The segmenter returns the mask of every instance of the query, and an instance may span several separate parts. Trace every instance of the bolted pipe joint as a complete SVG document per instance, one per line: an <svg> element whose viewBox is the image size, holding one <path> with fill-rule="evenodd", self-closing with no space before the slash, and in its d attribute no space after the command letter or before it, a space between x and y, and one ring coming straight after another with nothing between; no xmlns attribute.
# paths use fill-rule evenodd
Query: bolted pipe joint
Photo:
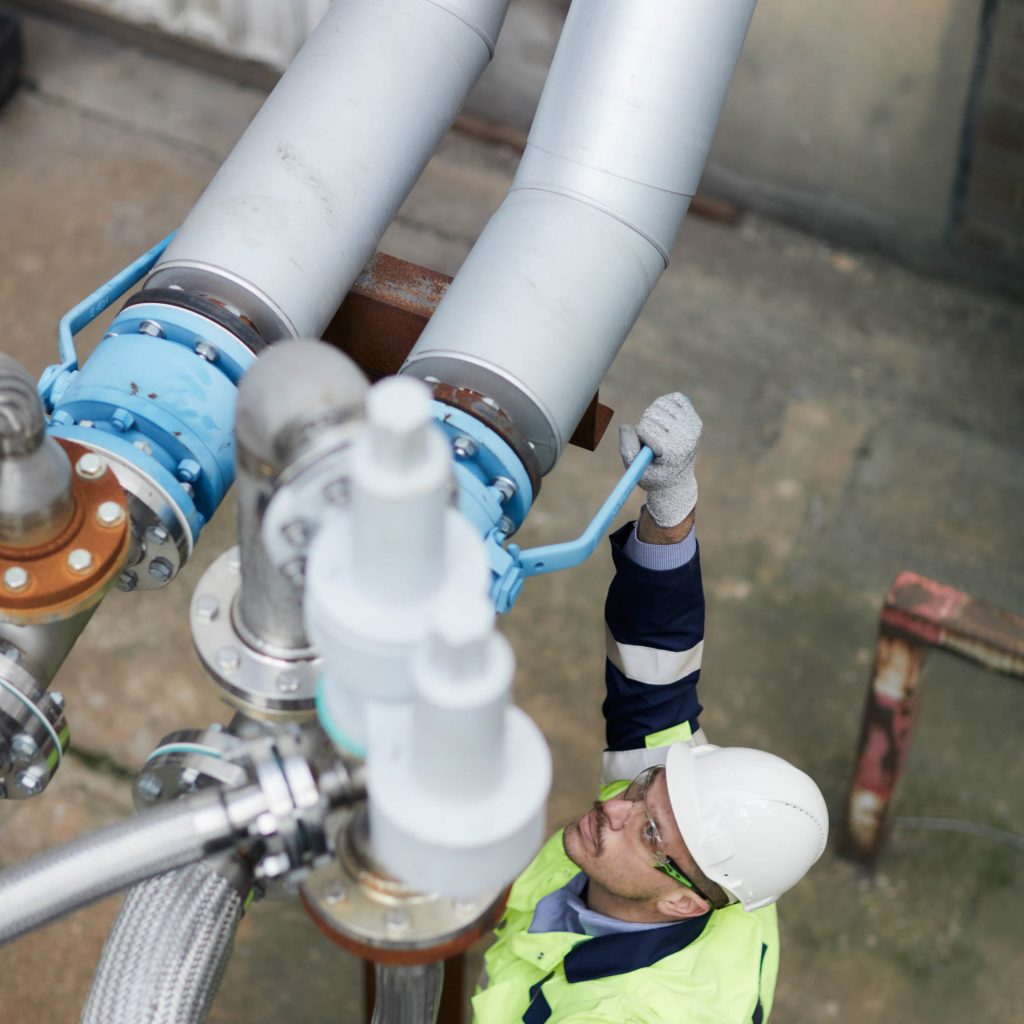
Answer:
<svg viewBox="0 0 1024 1024"><path fill-rule="evenodd" d="M34 382L28 372L9 356L0 353L0 547L29 549L39 547L58 537L70 523L74 509L71 468L67 455L56 442L45 435L45 413Z"/></svg>

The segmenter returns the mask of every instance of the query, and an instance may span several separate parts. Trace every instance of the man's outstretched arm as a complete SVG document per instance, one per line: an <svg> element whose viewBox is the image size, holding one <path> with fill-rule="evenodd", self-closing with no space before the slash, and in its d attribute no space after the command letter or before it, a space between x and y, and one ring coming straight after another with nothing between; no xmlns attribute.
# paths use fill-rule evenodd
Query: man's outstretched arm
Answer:
<svg viewBox="0 0 1024 1024"><path fill-rule="evenodd" d="M624 427L619 438L624 462L628 465L645 443L651 446L657 456L639 484L647 491L647 501L637 524L622 528L610 538L616 570L606 604L607 643L605 716L607 740L603 776L605 784L632 777L645 767L664 759L664 748L676 740L689 738L699 727L700 704L695 693L700 671L704 629L704 606L698 550L693 530L697 492L693 463L703 426L688 399L676 393L656 400L634 428Z"/></svg>

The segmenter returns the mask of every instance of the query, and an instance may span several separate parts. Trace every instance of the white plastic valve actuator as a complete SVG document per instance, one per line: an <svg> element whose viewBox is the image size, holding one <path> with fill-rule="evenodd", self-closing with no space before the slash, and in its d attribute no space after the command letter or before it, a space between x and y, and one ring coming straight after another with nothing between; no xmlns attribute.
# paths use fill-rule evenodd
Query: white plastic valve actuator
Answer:
<svg viewBox="0 0 1024 1024"><path fill-rule="evenodd" d="M323 678L319 697L321 721L336 743L351 754L364 755L369 743L369 704L399 705L412 699L410 658L426 634L434 603L448 590L485 592L491 575L476 529L451 506L454 488L450 447L433 421L429 389L411 378L387 378L370 390L367 399L367 427L352 447L350 503L324 523L311 546L307 562L304 613L308 637L323 656Z"/></svg>
<svg viewBox="0 0 1024 1024"><path fill-rule="evenodd" d="M368 766L370 822L374 853L387 870L418 888L465 901L509 885L533 857L544 838L546 802L551 782L551 758L538 726L509 702L515 663L508 641L495 629L493 607L484 590L458 592L452 587L435 606L431 634L413 662L415 702L370 751Z"/></svg>

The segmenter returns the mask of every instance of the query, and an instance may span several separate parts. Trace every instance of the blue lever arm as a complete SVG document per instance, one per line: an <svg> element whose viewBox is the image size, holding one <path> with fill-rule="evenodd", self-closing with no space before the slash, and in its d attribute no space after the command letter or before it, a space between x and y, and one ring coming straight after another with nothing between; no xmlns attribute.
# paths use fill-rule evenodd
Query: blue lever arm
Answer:
<svg viewBox="0 0 1024 1024"><path fill-rule="evenodd" d="M653 459L655 453L646 445L641 450L581 536L572 541L538 547L520 551L517 558L522 576L526 577L553 572L572 567L586 560L593 552Z"/></svg>
<svg viewBox="0 0 1024 1024"><path fill-rule="evenodd" d="M71 309L60 321L58 342L60 363L46 368L41 378L39 388L41 396L46 400L56 379L65 373L70 373L78 370L78 357L73 337L138 282L149 272L166 249L176 232L172 232L131 264Z"/></svg>

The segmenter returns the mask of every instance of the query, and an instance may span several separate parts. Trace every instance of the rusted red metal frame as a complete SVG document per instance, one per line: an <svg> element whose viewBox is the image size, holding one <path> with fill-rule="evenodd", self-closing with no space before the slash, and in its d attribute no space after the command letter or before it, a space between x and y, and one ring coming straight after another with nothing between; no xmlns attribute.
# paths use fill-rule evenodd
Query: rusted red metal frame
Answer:
<svg viewBox="0 0 1024 1024"><path fill-rule="evenodd" d="M976 599L963 592L906 570L898 575L889 590L881 616L879 634L853 778L847 804L844 850L849 856L869 862L877 861L887 834L892 800L905 766L920 706L920 674L926 653L931 647L946 650L1011 676L1024 677L1024 617Z"/></svg>
<svg viewBox="0 0 1024 1024"><path fill-rule="evenodd" d="M357 362L372 381L397 372L452 281L448 276L380 252L372 257L325 332L324 339L344 351ZM612 410L601 404L595 394L569 442L591 451L596 449L613 415Z"/></svg>

